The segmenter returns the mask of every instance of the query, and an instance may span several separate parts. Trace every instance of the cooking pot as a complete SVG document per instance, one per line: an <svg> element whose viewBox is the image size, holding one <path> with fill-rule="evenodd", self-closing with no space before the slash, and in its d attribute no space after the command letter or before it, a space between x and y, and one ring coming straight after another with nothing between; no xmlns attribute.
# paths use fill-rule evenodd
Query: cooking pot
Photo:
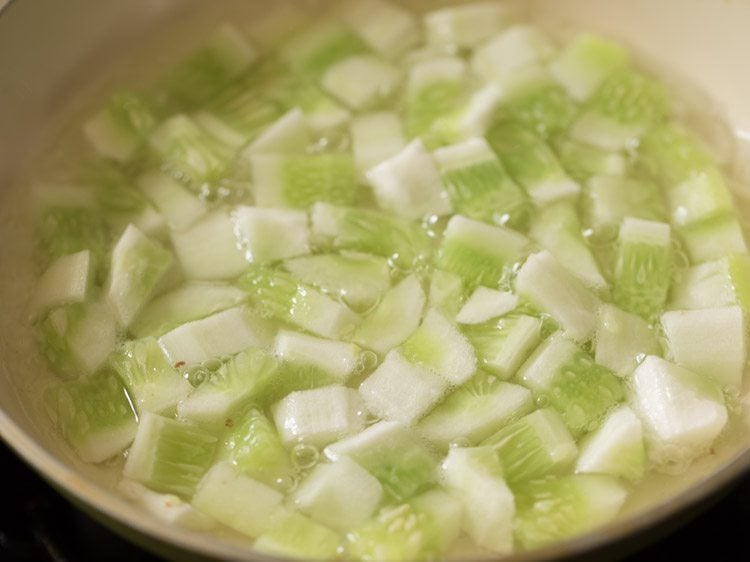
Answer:
<svg viewBox="0 0 750 562"><path fill-rule="evenodd" d="M245 546L164 524L114 492L115 472L81 463L54 431L40 406L40 391L45 385L45 367L35 356L34 336L24 326L26 298L32 280L23 266L31 252L30 226L19 195L26 189L25 174L39 154L55 154L54 140L116 85L148 80L198 42L213 21L241 18L249 22L269 4L261 1L119 0L0 0L0 263L4 267L0 284L0 434L13 449L61 492L123 534L165 556L182 559L271 560ZM750 78L747 56L750 51L750 0L608 0L532 0L522 3L539 23L562 35L576 29L595 30L626 43L649 66L674 87L683 103L681 113L708 141L736 179L738 201L745 210L750 193L750 161ZM518 555L513 560L548 560L571 556L582 558L599 556L609 548L608 558L627 553L686 518L750 468L750 433L749 429L724 440L714 451L678 476L659 475L634 496L622 517L606 527L545 549ZM436 5L425 0L411 4Z"/></svg>

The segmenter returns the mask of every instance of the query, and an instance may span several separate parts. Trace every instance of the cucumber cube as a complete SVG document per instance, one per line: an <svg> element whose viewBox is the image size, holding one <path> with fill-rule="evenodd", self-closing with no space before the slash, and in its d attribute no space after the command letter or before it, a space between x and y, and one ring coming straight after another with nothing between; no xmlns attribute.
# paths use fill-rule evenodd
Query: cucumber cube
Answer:
<svg viewBox="0 0 750 562"><path fill-rule="evenodd" d="M48 413L81 459L86 462L100 463L118 454L132 442L136 434L138 423L127 393L116 374L108 370L104 370L90 377L57 385L51 388L45 397Z"/></svg>
<svg viewBox="0 0 750 562"><path fill-rule="evenodd" d="M539 343L541 337L542 321L534 317L523 315L506 317L481 324L466 326L463 330L476 351L480 367L502 379L510 379L533 350Z"/></svg>
<svg viewBox="0 0 750 562"><path fill-rule="evenodd" d="M146 412L140 419L136 436L124 467L124 475L157 491L173 493L185 497L190 497L201 479L211 465L218 442L216 435L196 426Z"/></svg>
<svg viewBox="0 0 750 562"><path fill-rule="evenodd" d="M221 462L214 465L199 482L193 501L193 507L208 515L230 528L249 537L257 537L282 525L290 514L282 503L284 498L282 494L266 485L240 473L228 462Z"/></svg>
<svg viewBox="0 0 750 562"><path fill-rule="evenodd" d="M183 272L188 279L208 281L217 280L231 280L239 277L248 265L244 251L238 247L231 218L224 211L215 211L194 224L188 230L178 231L172 231L171 236L172 242Z"/></svg>
<svg viewBox="0 0 750 562"><path fill-rule="evenodd" d="M359 369L360 349L356 345L345 342L314 337L302 333L285 330L279 330L275 340L274 351L277 357L286 362L303 366L313 366L323 371L339 382L343 383Z"/></svg>
<svg viewBox="0 0 750 562"><path fill-rule="evenodd" d="M388 291L383 297L377 307L366 316L355 333L353 340L362 346L384 354L402 343L417 329L421 320L426 298L420 282L416 276L410 275Z"/></svg>
<svg viewBox="0 0 750 562"><path fill-rule="evenodd" d="M669 308L674 309L699 309L723 306L740 305L745 311L750 310L750 257L736 254L723 257L718 260L696 265L678 272L671 290Z"/></svg>
<svg viewBox="0 0 750 562"><path fill-rule="evenodd" d="M480 445L494 448L501 462L505 479L514 488L518 483L538 478L552 472L558 473L568 469L574 462L578 454L578 449L562 418L552 409L547 408L537 410L506 426L480 443Z"/></svg>
<svg viewBox="0 0 750 562"><path fill-rule="evenodd" d="M592 473L607 474L636 482L642 478L646 469L646 454L644 444L643 430L641 422L633 411L628 406L622 406L609 414L601 427L582 444L581 452L575 469L576 473Z"/></svg>
<svg viewBox="0 0 750 562"><path fill-rule="evenodd" d="M221 359L238 353L250 347L264 347L271 342L270 326L267 320L252 316L250 311L242 307L235 307L202 319L184 324L159 338L160 345L172 363L188 366L204 363L210 359Z"/></svg>
<svg viewBox="0 0 750 562"><path fill-rule="evenodd" d="M150 412L157 413L169 412L192 391L192 386L170 362L154 337L140 340L131 340L124 343L121 348L110 357L109 362L127 388L138 413Z"/></svg>
<svg viewBox="0 0 750 562"><path fill-rule="evenodd" d="M298 513L293 513L278 527L262 534L258 537L253 546L255 551L281 557L300 559L323 560L335 559L338 555L342 539L340 535L328 528Z"/></svg>
<svg viewBox="0 0 750 562"><path fill-rule="evenodd" d="M484 285L495 289L507 274L508 269L521 260L529 245L529 240L523 235L511 229L489 225L455 214L449 221L436 259L436 266L446 271L455 273L462 277L468 286Z"/></svg>
<svg viewBox="0 0 750 562"><path fill-rule="evenodd" d="M493 2L473 2L455 6L441 8L427 13L424 17L424 24L428 43L456 48L473 47L496 34L506 26L511 17L512 13L508 6Z"/></svg>
<svg viewBox="0 0 750 562"><path fill-rule="evenodd" d="M613 477L602 475L573 475L557 478L551 478L532 481L516 488L515 493L517 513L515 521L515 538L526 549L537 548L582 533L603 525L614 519L621 509L627 496L627 490Z"/></svg>
<svg viewBox="0 0 750 562"><path fill-rule="evenodd" d="M658 186L651 182L644 180L606 175L597 175L589 179L587 183L587 197L589 220L595 231L600 232L617 228L625 217L633 217L646 220L663 221L668 218L662 193Z"/></svg>
<svg viewBox="0 0 750 562"><path fill-rule="evenodd" d="M401 77L399 69L391 64L371 55L356 55L342 60L329 67L322 76L321 82L322 86L327 92L341 101L354 110L361 110L369 108L381 101L392 96L397 87Z"/></svg>
<svg viewBox="0 0 750 562"><path fill-rule="evenodd" d="M709 376L696 373L656 356L648 356L635 370L632 377L632 405L644 424L650 459L657 464L682 467L707 449L723 430L728 420L728 414L720 388Z"/></svg>
<svg viewBox="0 0 750 562"><path fill-rule="evenodd" d="M577 181L582 181L594 176L606 176L619 177L625 175L627 168L626 158L622 152L616 151L607 151L589 144L566 138L557 140L554 146L559 159L564 169Z"/></svg>
<svg viewBox="0 0 750 562"><path fill-rule="evenodd" d="M34 317L38 316L57 306L84 302L91 286L91 253L88 249L79 252L58 258L52 263L38 281L29 307Z"/></svg>
<svg viewBox="0 0 750 562"><path fill-rule="evenodd" d="M596 344L595 359L597 363L610 369L619 376L625 376L631 373L645 356L657 353L659 349L655 333L651 329L648 323L638 316L624 311L611 304L602 304L598 312L598 319L595 337Z"/></svg>
<svg viewBox="0 0 750 562"><path fill-rule="evenodd" d="M220 426L225 425L232 412L254 397L265 384L276 375L279 367L278 363L272 356L258 349L251 348L233 357L219 368L207 381L203 383L178 405L177 412L179 418L185 420L206 426Z"/></svg>
<svg viewBox="0 0 750 562"><path fill-rule="evenodd" d="M333 20L316 22L302 31L281 49L281 57L295 72L317 77L321 75L333 64L352 55L366 52L366 45L358 36L341 23Z"/></svg>
<svg viewBox="0 0 750 562"><path fill-rule="evenodd" d="M234 209L232 217L239 246L244 250L247 261L253 263L261 263L299 256L310 253L309 237L307 215L302 211L286 209L276 209L245 206L239 206Z"/></svg>
<svg viewBox="0 0 750 562"><path fill-rule="evenodd" d="M388 501L402 502L423 491L435 483L438 460L433 452L418 438L414 432L398 422L390 421L380 421L361 432L330 445L325 450L326 457L334 462L345 456L355 461L378 479L383 487L385 496Z"/></svg>
<svg viewBox="0 0 750 562"><path fill-rule="evenodd" d="M369 113L357 116L352 119L349 130L351 139L355 162L359 170L363 171L373 168L384 161L393 157L404 149L406 145L402 130L401 122L395 113L384 111L373 113Z"/></svg>
<svg viewBox="0 0 750 562"><path fill-rule="evenodd" d="M526 298L546 312L563 328L568 336L579 342L584 342L590 339L596 327L596 312L599 306L599 299L584 286L582 282L565 268L547 250L530 255L516 276L516 289L519 295Z"/></svg>
<svg viewBox="0 0 750 562"><path fill-rule="evenodd" d="M455 443L466 443L476 445L497 431L503 426L530 412L534 407L533 397L529 390L520 386L500 381L497 377L480 372L466 383L450 394L419 422L417 429L426 439L444 449Z"/></svg>
<svg viewBox="0 0 750 562"><path fill-rule="evenodd" d="M554 53L554 49L548 38L539 30L529 25L515 25L504 30L498 35L476 49L472 54L471 65L474 72L486 81L503 80L524 66L541 63L550 58Z"/></svg>
<svg viewBox="0 0 750 562"><path fill-rule="evenodd" d="M438 402L448 388L448 381L438 375L408 361L397 351L390 351L380 366L360 385L359 391L369 411L382 419L399 421L407 425L412 425Z"/></svg>
<svg viewBox="0 0 750 562"><path fill-rule="evenodd" d="M518 304L518 296L506 291L501 291L485 288L487 287L477 287L461 308L456 317L456 321L462 324L480 324L497 317L502 316L515 309Z"/></svg>
<svg viewBox="0 0 750 562"><path fill-rule="evenodd" d="M346 3L343 7L342 17L361 37L371 48L387 58L395 58L414 45L419 41L420 27L416 17L407 10L396 4L382 0L357 0Z"/></svg>
<svg viewBox="0 0 750 562"><path fill-rule="evenodd" d="M621 380L608 369L595 363L591 357L571 341L558 332L545 341L535 352L518 373L517 379L532 390L538 402L548 404L560 413L573 434L577 436L597 428L608 411L625 397L624 386Z"/></svg>
<svg viewBox="0 0 750 562"><path fill-rule="evenodd" d="M382 487L378 480L355 462L345 456L335 462L316 466L295 491L292 500L295 506L313 519L335 530L345 532L362 524L373 514L380 503L383 495Z"/></svg>
<svg viewBox="0 0 750 562"><path fill-rule="evenodd" d="M448 320L440 313L432 309L426 312L423 322L400 347L400 353L410 362L428 369L444 378L451 384L458 385L463 383L476 372L477 360L473 348L465 336Z"/></svg>
<svg viewBox="0 0 750 562"><path fill-rule="evenodd" d="M289 153L303 153L311 142L311 132L303 111L298 107L294 107L275 121L254 139L247 149L245 153L278 153L282 154Z"/></svg>
<svg viewBox="0 0 750 562"><path fill-rule="evenodd" d="M137 182L138 186L145 196L164 217L169 227L179 231L190 227L207 213L207 207L200 199L186 189L182 184L172 177L160 171L151 171L138 178Z"/></svg>
<svg viewBox="0 0 750 562"><path fill-rule="evenodd" d="M160 244L150 239L132 224L127 227L113 250L107 294L120 326L124 328L128 327L145 304L151 297L173 264L174 259L169 251Z"/></svg>
<svg viewBox="0 0 750 562"><path fill-rule="evenodd" d="M678 364L698 373L712 377L720 386L736 389L741 389L747 354L746 331L743 310L738 306L732 306L697 310L673 311L665 312L661 317L661 324L666 338L669 355Z"/></svg>
<svg viewBox="0 0 750 562"><path fill-rule="evenodd" d="M365 427L365 408L361 398L355 390L339 385L333 385L322 388L292 392L272 407L274 421L283 442L288 445L298 442L303 442L318 446L323 446L342 437L359 432Z"/></svg>
<svg viewBox="0 0 750 562"><path fill-rule="evenodd" d="M691 263L699 263L711 260L719 259L728 254L746 254L748 250L742 226L737 217L731 214L727 214L704 220L680 229L679 233L690 258Z"/></svg>
<svg viewBox="0 0 750 562"><path fill-rule="evenodd" d="M434 160L425 148L421 140L416 139L394 156L366 172L366 176L373 188L378 205L382 208L409 219L418 219L426 215L441 215L449 213L452 208Z"/></svg>
<svg viewBox="0 0 750 562"><path fill-rule="evenodd" d="M514 497L502 477L502 467L492 448L488 447L451 449L442 465L442 473L448 486L463 505L463 514L462 527L478 546L500 554L510 554L513 550L513 520L515 513Z"/></svg>

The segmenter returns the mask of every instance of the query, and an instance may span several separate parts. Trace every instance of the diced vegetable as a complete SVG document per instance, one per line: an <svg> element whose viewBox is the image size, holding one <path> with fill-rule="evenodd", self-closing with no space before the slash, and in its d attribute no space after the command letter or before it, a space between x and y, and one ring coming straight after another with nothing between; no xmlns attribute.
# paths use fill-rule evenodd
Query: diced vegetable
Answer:
<svg viewBox="0 0 750 562"><path fill-rule="evenodd" d="M39 279L30 306L33 315L37 316L56 306L85 302L91 283L91 255L88 249L83 251L57 258Z"/></svg>
<svg viewBox="0 0 750 562"><path fill-rule="evenodd" d="M293 513L278 527L260 535L253 545L255 551L272 555L303 559L320 560L336 558L343 538L330 529L298 513Z"/></svg>
<svg viewBox="0 0 750 562"><path fill-rule="evenodd" d="M323 339L296 332L282 330L277 333L274 349L276 354L281 360L302 365L312 365L329 374L334 378L343 383L358 369L360 357L360 350L356 345L340 341Z"/></svg>
<svg viewBox="0 0 750 562"><path fill-rule="evenodd" d="M311 133L303 111L298 107L294 107L282 116L262 132L249 146L247 150L250 153L303 153L311 141Z"/></svg>
<svg viewBox="0 0 750 562"><path fill-rule="evenodd" d="M500 31L506 24L510 18L511 12L507 6L493 2L474 2L461 5L442 8L428 13L424 17L424 21L428 43L459 47L472 47Z"/></svg>
<svg viewBox="0 0 750 562"><path fill-rule="evenodd" d="M324 71L337 62L347 57L366 51L366 46L358 36L344 26L332 20L321 20L304 30L283 47L281 54L283 59L296 71L315 76L321 75Z"/></svg>
<svg viewBox="0 0 750 562"><path fill-rule="evenodd" d="M494 80L502 80L524 66L542 62L554 55L554 50L549 40L537 28L526 25L515 25L504 30L497 36L481 46L474 51L471 60L472 70L487 81Z"/></svg>
<svg viewBox="0 0 750 562"><path fill-rule="evenodd" d="M463 331L476 350L479 366L483 369L494 374L502 379L508 379L513 376L524 361L539 343L541 336L542 321L537 318L524 315L510 316L480 324L466 326Z"/></svg>
<svg viewBox="0 0 750 562"><path fill-rule="evenodd" d="M656 336L652 331L648 323L638 316L624 311L611 304L602 304L598 312L598 319L595 337L596 345L595 358L596 362L610 369L616 374L623 376L629 375L644 357L658 352Z"/></svg>
<svg viewBox="0 0 750 562"><path fill-rule="evenodd" d="M337 98L354 110L366 109L391 96L395 91L400 79L400 72L398 68L376 57L367 55L357 55L342 60L329 67L323 75L321 82L323 87L328 93Z"/></svg>
<svg viewBox="0 0 750 562"><path fill-rule="evenodd" d="M746 311L750 310L750 257L743 255L728 255L718 260L704 263L688 268L677 273L671 290L669 308L674 309L699 309L723 306L739 305Z"/></svg>
<svg viewBox="0 0 750 562"><path fill-rule="evenodd" d="M456 321L462 324L480 324L497 317L502 316L513 310L518 304L518 296L506 291L499 291L480 286L476 288L469 298L464 304L456 316Z"/></svg>
<svg viewBox="0 0 750 562"><path fill-rule="evenodd" d="M374 167L384 161L391 158L403 150L406 145L402 130L402 125L395 113L382 111L360 115L352 119L350 126L350 133L355 162L359 170L364 171Z"/></svg>
<svg viewBox="0 0 750 562"><path fill-rule="evenodd" d="M372 49L389 58L395 58L418 42L420 33L419 25L415 16L400 6L383 0L355 0L344 5L342 16Z"/></svg>
<svg viewBox="0 0 750 562"><path fill-rule="evenodd" d="M246 206L240 206L234 209L232 216L239 245L244 251L247 261L254 263L260 263L279 260L310 253L308 225L307 217L304 212L295 210L262 208Z"/></svg>
<svg viewBox="0 0 750 562"><path fill-rule="evenodd" d="M177 180L159 171L153 171L145 174L138 179L138 186L145 195L165 218L171 229L180 230L188 228L207 213L207 208L201 200L189 191Z"/></svg>

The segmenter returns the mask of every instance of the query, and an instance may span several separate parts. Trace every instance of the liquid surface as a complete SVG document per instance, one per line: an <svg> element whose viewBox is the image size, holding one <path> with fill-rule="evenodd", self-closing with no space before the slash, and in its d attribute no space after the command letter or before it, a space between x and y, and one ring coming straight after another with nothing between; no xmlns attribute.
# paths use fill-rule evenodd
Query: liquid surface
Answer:
<svg viewBox="0 0 750 562"><path fill-rule="evenodd" d="M662 301L642 307L641 295L632 300L631 287L627 287L627 271L623 272L621 261L623 259L621 220L633 214L627 211L615 221L616 224L603 225L595 223L599 216L591 216L592 176L612 175L612 169L607 174L593 173L587 168L592 161L591 151L581 158L568 158L566 161L564 147L571 147L565 144L572 137L594 138L586 132L573 132L582 115L596 105L596 98L580 103L572 100L566 90L554 80L550 80L544 71L536 76L535 70L527 72L529 68L541 63L542 67L557 59L554 50L547 54L536 54L541 59L530 64L528 60L516 70L520 83L513 83L516 78L493 77L507 88L508 84L519 90L516 99L500 101L485 124L480 122L480 127L485 129L482 135L489 141L492 150L489 157L481 151L461 150L459 155L471 154L465 161L454 154L443 152L440 158L440 149L463 142L467 138L478 136L475 129L470 133L461 130L467 106L470 107L473 93L480 90L486 81L473 77L466 84L451 84L450 80L436 80L423 91L415 84L415 68L431 61L446 61L448 57L455 56L450 46L420 49L414 55L399 54L392 66L401 73L401 84L394 92L381 98L382 91L364 105L364 109L351 111L354 115L397 108L398 118L405 130L401 150L412 136L421 138L433 156L427 156L429 164L437 168L441 189L438 197L430 199L429 192L418 194L414 211L408 207L412 203L383 196L382 188L374 191L367 185L373 183L373 174L367 175L368 181L357 180L356 162L349 162L352 146L357 150L357 138L350 132L349 117L336 116L339 109L353 103L352 98L342 101L336 97L335 88L320 113L314 114L321 106L305 109L307 126L313 129L306 141L303 154L330 154L336 157L327 161L322 172L297 157L285 157L289 162L270 171L271 181L268 176L258 179L259 159L264 166L269 160L250 155L246 147L277 119L302 101L296 99L291 105L288 100L278 101L279 98L287 97L291 89L306 87L310 83L318 84L323 80L320 68L304 68L309 77L290 87L284 72L278 77L279 68L274 60L264 66L262 57L250 70L241 70L247 79L235 77L200 100L182 99L184 96L192 97L203 86L199 82L198 87L188 81L180 85L179 75L171 87L174 89L165 99L163 91L169 91L170 86L155 86L157 105L162 105L163 114L156 121L164 122L177 114L189 115L203 128L198 144L192 144L195 140L179 134L175 145L182 148L174 153L155 146L153 129L135 150L134 155L125 157L125 164L90 154L82 159L87 161L81 166L77 163L70 170L59 173L57 169L50 176L69 177L75 187L71 191L57 185L50 189L41 188L44 218L39 221L43 228L50 209L65 199L65 209L70 211L70 201L84 201L79 208L96 210L95 213L106 217L101 251L103 265L100 270L91 269L92 287L85 298L91 303L101 297L111 303L120 297L112 297L112 274L110 252L128 223L135 224L147 237L177 254L177 271L164 271L159 276L158 283L138 297L142 301L134 306L137 310L127 330L122 327L123 321L113 321L121 326L115 329L116 337L111 346L133 338L135 325L139 336L157 336L162 349L166 349L171 363L195 389L201 389L224 369L221 365L227 361L231 366L233 354L210 357L195 365L178 355L170 355L163 336L186 320L198 320L211 315L205 310L182 316L182 313L168 310L180 318L178 321L160 317L165 313L157 308L157 320L165 320L170 325L154 327L153 319L147 322L142 319L159 296L175 292L192 278L236 285L247 294L242 300L251 309L242 311L252 318L270 318L273 324L270 328L274 335L280 328L296 332L313 332L316 335L346 341L354 340L360 349L359 365L347 382L347 387L359 389L359 394L365 395L366 406L362 407L357 401L355 420L348 420L350 426L315 444L294 445L292 442L286 444L292 466L292 477L276 476L270 479L270 487L282 490L291 509L298 509L324 527L335 526L328 515L322 515L309 505L295 491L310 476L311 468L337 464L329 462L335 459L321 451L331 441L337 441L358 426L360 417L365 424L381 423L381 418L404 421L401 416L410 419L405 425L417 425L406 432L417 435L420 440L424 429L424 421L412 421L409 414L393 413L391 402L385 406L366 397L373 396L359 384L378 372L380 364L393 348L406 358L407 364L416 365L419 372L428 372L434 382L441 376L449 378L444 386L454 389L457 385L469 390L468 395L482 394L505 379L509 384L531 388L536 408L552 407L561 416L579 447L584 447L587 434L597 431L607 414L621 403L628 403L637 409L633 398L632 373L621 373L623 378L614 377L612 367L590 371L592 360L581 354L571 371L561 370L565 376L572 372L572 392L587 392L592 388L596 396L591 401L603 400L594 413L587 411L590 401L569 408L569 401L575 397L563 382L552 383L551 387L532 381L529 364L541 352L532 350L540 345L538 340L554 336L557 332L575 340L581 350L576 353L595 355L601 342L593 338L598 329L581 328L561 317L555 303L541 302L534 289L526 289L523 300L512 312L489 317L487 321L478 323L491 331L500 332L515 324L507 320L519 317L540 318L536 343L521 353L516 365L509 371L488 362L486 355L483 358L477 348L483 332L470 324L455 321L468 298L474 293L476 286L518 292L518 272L528 263L528 255L538 255L543 247L557 256L553 259L568 270L555 270L556 281L564 283L569 277L575 280L571 284L582 287L585 294L593 295L594 301L616 302L618 306L638 315L648 327L647 332L653 336L652 354L667 355L671 351L658 319L663 309L671 308L668 294L653 296L655 286L664 283L664 275L649 270L656 261L658 270L660 257L651 255L645 258L648 265L635 264L634 285L645 292L648 299ZM311 273L309 268L295 269L287 260L300 258L294 253L284 256L287 261L279 264L277 259L261 260L269 262L258 266L258 257L264 252L277 253L279 244L266 245L264 239L261 247L248 248L248 239L242 237L242 226L238 224L237 206L258 204L259 197L270 197L271 207L310 208L312 202L329 197L328 199L336 207L355 204L363 208L384 207L389 216L386 226L380 223L366 223L368 230L379 227L375 239L362 240L359 230L354 235L346 231L340 221L332 226L326 224L316 230L315 213L325 215L318 206L312 211L312 234L308 241L309 247L302 254L311 249L313 255L339 255L360 261L362 252L386 261L388 271L387 286L393 288L409 278L420 279L421 292L427 296L427 306L418 312L414 328L422 322L423 328L419 337L413 337L410 329L400 341L389 339L392 328L380 332L352 327L363 318L372 318L383 299L383 289L359 296L356 301L351 300L351 290L341 289L339 285L346 284L346 278L333 283L320 281L320 272ZM724 249L707 259L704 253L697 257L696 244L701 245L701 240L693 242L693 255L685 248L684 234L693 235L689 227L718 218L732 217L732 212L697 218L692 226L680 224L680 213L689 197L670 199L667 195L674 186L670 179L663 177L660 169L645 167L639 140L669 123L669 109L659 107L661 92L636 92L643 97L645 107L630 107L627 87L615 81L608 93L613 98L599 98L599 103L627 126L635 122L640 127L646 113L644 131L627 131L623 138L622 129L603 127L604 133L595 129L595 134L613 134L615 139L596 136L597 142L605 146L593 155L597 158L619 156L626 168L618 173L630 180L655 186L653 192L646 192L645 206L639 201L635 209L637 218L667 224L672 222L668 247L670 267L666 273L666 284L672 292L679 273L689 266L723 259ZM143 213L155 204L147 189L132 189L145 172L160 170L162 175L173 178L184 191L205 207L204 213L215 213L226 208L232 212L232 229L239 239L233 239L230 245L212 244L204 259L210 259L212 254L226 251L230 260L237 260L235 253L239 241L241 257L256 262L250 266L241 266L239 274L206 272L202 262L197 264L180 254L175 234L194 226L160 225L159 218ZM422 476L418 477L417 489L401 496L386 497L395 482L372 469L387 495L372 508L368 522L347 531L354 532L354 538L341 539L341 545L332 550L353 549L348 551L366 558L373 547L371 536L377 536L378 525L385 525L396 515L412 509L425 535L435 531L425 520L440 519L440 514L449 512L450 509L471 510L471 502L463 496L462 485ZM200 430L218 443L215 459L228 459L242 476L258 480L258 468L252 459L243 467L242 456L225 429L216 429L217 425L227 426L246 416L250 406L260 407L264 415L276 422L277 430L281 420L292 419L291 425L296 424L294 411L285 418L275 405L290 390L307 390L305 386L327 387L331 380L328 374L297 366L297 373L309 373L301 387L284 387L279 392L279 382L266 391L272 398L248 395L241 403L231 405L231 413L218 421L193 417L187 410L180 412L180 404L174 403L166 409L157 409L156 413L183 420L178 423L201 426ZM694 451L690 443L676 451L668 447L665 451L653 436L646 433L649 467L681 472L698 455L726 440L741 416L737 390L728 389L723 400L716 399L714 390L698 392L700 398L712 397L709 402L726 404L729 420L721 429L721 436L697 444ZM229 133L213 121L198 117L201 110L221 112L221 102L229 98L231 103L238 103L236 86L253 93L252 101L261 97L277 98L272 106L279 113L251 132L246 129L239 133L243 140L234 144L236 135ZM459 239L458 264L453 259L445 242L445 229L452 212L504 230L509 226L527 236L519 250L515 242L509 243L509 249L502 249L513 254L510 259L495 254L494 249L475 258L479 266L461 261L467 252L475 252L478 244L483 252L486 236L495 236L498 231L482 230L479 236L472 238L472 232L462 232L467 240ZM69 428L81 421L65 417L71 410L64 405L75 398L76 389L86 385L79 384L84 379L105 372L113 374L112 382L123 373L110 371L111 357L93 366L89 375L81 375L81 357L74 355L71 363L66 355L70 353L70 341L65 341L62 355L52 355L58 373L64 378L77 378L79 383L64 382L61 399L59 394L52 414L63 420L61 429L78 449L89 447L76 440L81 436L79 427ZM565 493L554 490L553 484L574 471L576 464L572 458L561 466L550 470L551 477L543 472L528 479L522 474L509 486L514 494L516 514L531 509L523 503L523 495L533 498L535 493L552 494ZM332 332L316 322L316 315L309 316L309 304L305 296L319 292L350 308L361 317ZM452 446L453 451L484 444L496 450L498 443L492 440L492 434L510 424L510 420L522 417L526 412L518 411L502 423L493 422L492 431L480 439L459 435L447 440L435 436L427 439L428 454L434 455L436 470L439 465L445 467L446 446ZM489 191L496 196L493 204L498 204L497 209L481 199L481 182L478 188L473 184L463 187L470 195L462 200L456 195L461 193L461 181L473 182L471 172L463 175L455 171L470 168L477 161L495 161L499 155L500 173L494 168ZM532 533L520 537L518 533L514 540L516 548L529 548L582 531L610 516L610 513L587 513L585 507L582 514L568 513L565 517L581 517L580 528L561 529L558 536L542 536L541 538ZM614 499L620 490L635 490L631 505L638 505L639 490L646 490L664 478L657 474L647 476L636 485L606 475L596 482L574 479L571 482L582 482L584 486L604 484ZM490 473L494 487L508 478L509 458L497 453L498 460L475 460L476 465L465 470L478 470L479 474ZM562 177L542 178L542 181L524 167L528 159L539 168L538 150L561 162ZM190 500L193 490L185 492L175 486L168 474L163 482L156 476L132 470L145 483L160 492L177 492L183 500ZM417 556L441 556L450 551L451 545L441 544L437 539L425 540L418 548ZM201 518L209 512L211 517L232 528L237 522L228 521L222 513L223 506L210 505L202 507L203 515L196 517L201 525L213 526ZM40 263L38 271L43 271L53 259L49 256L49 245L54 247L62 239L56 222L52 233L42 242L42 256L47 249L47 261ZM427 317L426 311L434 311L453 325L453 331L442 332L422 319ZM69 255L71 250L91 250L91 237L86 238L88 246L77 246L82 239L75 236L62 242L73 244L59 251L59 255ZM268 536L271 533L270 548L282 548L284 541L273 537L273 528L248 531L242 527L246 534ZM437 269L448 271L449 275L442 277L449 289L451 277L458 277L457 289L445 290L439 283L442 279L433 272L437 263ZM469 524L455 530L464 536L458 539L456 545L473 541L466 535L480 536ZM481 48L473 45L459 49L457 61L470 61L477 59L471 52ZM38 321L47 328L45 345L49 346L49 326L51 317L53 328L57 329L53 311L45 310L43 319ZM95 419L92 417L84 421L84 438L91 427L98 432L96 424L102 421L105 428L112 419ZM63 305L66 315L64 323L76 321L79 305ZM294 139L274 148L274 153L296 153L299 149L294 146ZM128 492L142 502L149 496L137 486L126 485ZM146 411L134 396L133 388L128 388L131 404L138 410L142 421ZM371 48L345 43L342 48L346 56ZM460 346L468 338L475 351L457 355L453 346ZM259 186L263 182L274 183L276 192L281 191L286 198L280 198L272 192L269 196L265 184L261 192ZM415 217L424 213L419 207L425 199L430 200L427 220L417 220ZM266 345L272 354L280 355L278 340L272 337ZM631 356L635 368L649 351L639 349ZM536 488L526 482L544 475L547 488ZM560 213L540 222L543 210L556 207ZM593 262L595 271L604 279L606 286L597 283L596 276L584 271ZM624 87L626 92L624 107L618 107L614 100ZM382 544L396 549L394 556L407 556L401 546L390 544L386 539ZM342 176L347 177L351 168L355 170L353 177L342 188L337 182ZM276 230L277 236L297 227L295 222L286 222L281 230ZM469 370L471 380L456 380L456 371ZM503 32L509 24L500 25L489 34L486 41ZM531 142L534 150L518 153L513 148ZM518 197L507 198L508 186L520 187ZM548 195L545 190L553 184L555 189L563 189L563 195ZM639 71L627 70L623 75L626 83ZM569 110L570 122L559 123L560 116ZM324 118L323 125L310 126L310 120ZM493 463L500 461L500 474L493 474ZM427 500L414 500L423 494L435 491ZM474 369L490 370L490 373L474 375ZM445 366L434 358L447 355ZM591 311L601 326L598 308ZM436 496L436 490L449 491L450 495ZM570 244L567 247L556 243L560 237ZM450 65L442 65L441 71L450 74ZM382 123L382 119L370 122L373 129ZM287 282L291 284L291 296L283 288ZM201 250L197 245L190 247L188 254ZM651 88L651 77L643 85L646 90ZM550 233L543 226L560 226ZM517 131L517 136L508 138L507 131ZM444 162L458 162L456 170ZM224 124L231 128L236 123L228 119ZM441 399L435 400L427 408L430 411ZM376 269L369 269L366 277L370 279ZM252 438L253 426L243 438ZM581 251L591 256L580 261ZM290 362L282 356L282 369ZM408 371L408 366L401 365L398 372ZM208 463L200 468L203 473L208 470ZM113 191L102 197L102 189ZM494 278L486 272L495 268ZM705 170L713 169L708 159ZM252 329L261 329L251 320ZM621 143L615 150L610 143ZM344 119L340 124L328 120ZM447 389L440 390L443 397L448 393ZM553 502L553 517L558 514ZM529 142L526 135L531 131L532 139ZM441 343L449 349L442 353ZM211 74L208 89L213 88ZM556 393L568 396L560 400ZM430 330L437 330L437 340ZM327 396L325 404L335 399ZM318 62L304 64L316 67ZM314 184L310 196L308 186ZM445 210L446 202L453 210ZM570 227L569 221L580 223ZM735 299L742 306L741 296ZM398 323L408 320L401 316ZM241 154L239 158L226 154ZM333 228L333 234L327 232L327 228ZM710 464L710 459L698 462ZM270 519L270 512L262 516ZM324 176L321 182L316 174ZM121 110L126 105L115 106ZM565 214L570 207L572 214ZM445 186L453 185L453 191ZM641 410L639 416L647 416ZM366 143L371 137L364 136ZM229 310L232 306L221 305ZM405 313L400 307L395 310ZM744 340L744 331L739 337ZM293 60L291 64L302 64ZM505 320L492 321L501 317ZM394 239L393 232L399 233ZM454 529L446 531L450 535ZM530 504L533 511L535 503Z"/></svg>

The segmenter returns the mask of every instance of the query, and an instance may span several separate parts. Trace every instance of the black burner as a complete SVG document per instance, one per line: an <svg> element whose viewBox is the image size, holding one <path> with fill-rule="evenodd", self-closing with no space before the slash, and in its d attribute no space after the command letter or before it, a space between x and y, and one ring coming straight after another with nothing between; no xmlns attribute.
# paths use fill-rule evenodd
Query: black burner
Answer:
<svg viewBox="0 0 750 562"><path fill-rule="evenodd" d="M4 562L79 562L104 559L108 562L163 562L157 558L123 540L75 508L53 490L0 442L0 466L7 486L0 495L0 559ZM750 559L750 543L747 535L750 523L750 475L722 500L695 520L651 547L627 559L627 562L672 561L690 560L700 553L710 552L712 560L724 562L744 562Z"/></svg>

